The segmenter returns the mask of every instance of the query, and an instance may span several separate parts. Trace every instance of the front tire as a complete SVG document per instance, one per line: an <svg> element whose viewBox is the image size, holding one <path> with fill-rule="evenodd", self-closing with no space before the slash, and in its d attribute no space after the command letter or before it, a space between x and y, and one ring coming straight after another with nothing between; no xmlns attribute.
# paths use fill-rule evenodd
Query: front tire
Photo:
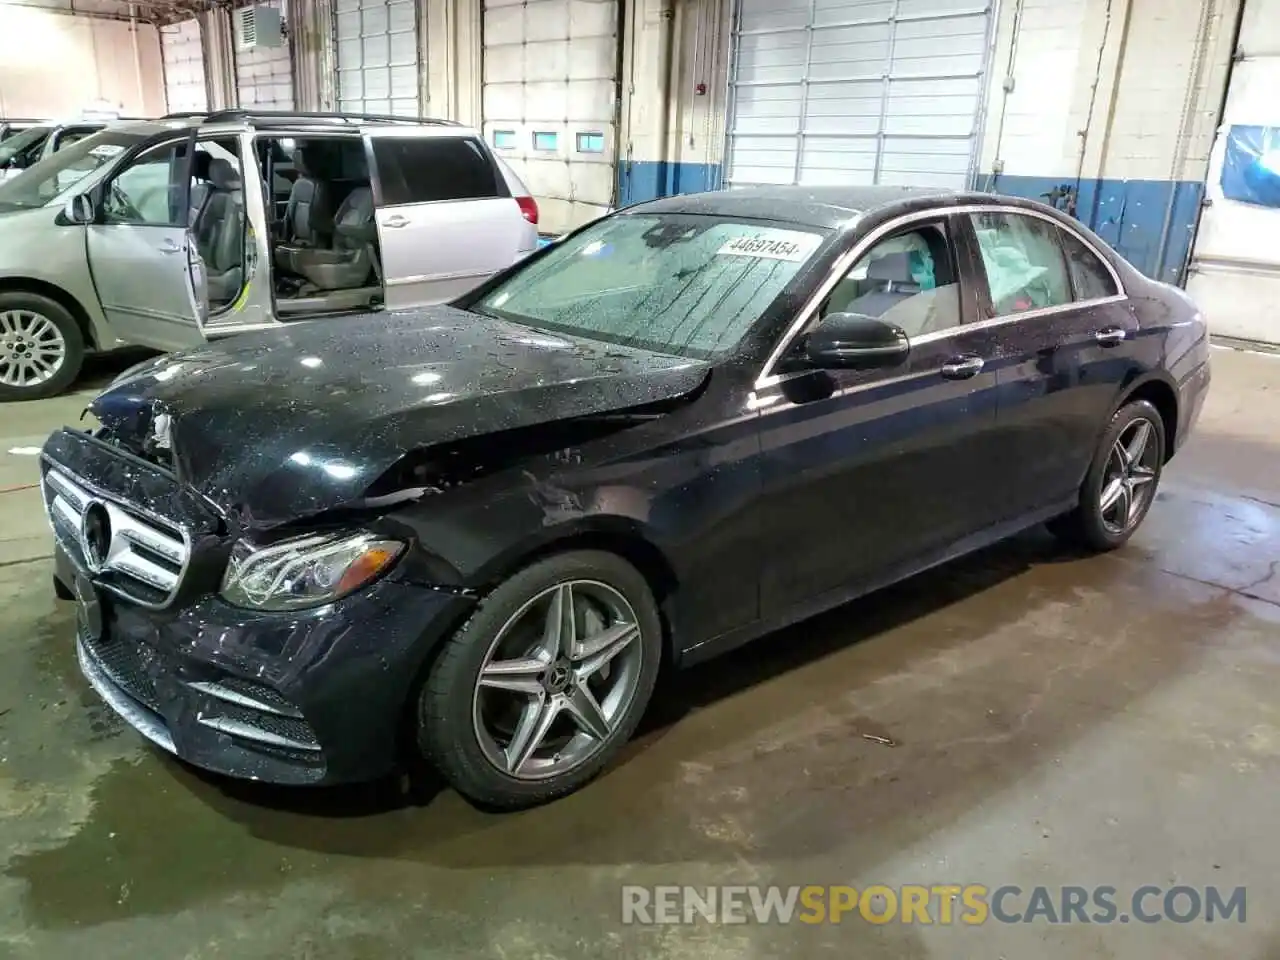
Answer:
<svg viewBox="0 0 1280 960"><path fill-rule="evenodd" d="M1163 418L1149 401L1135 400L1124 405L1117 411L1103 436L1082 486L1076 508L1048 524L1051 531L1066 542L1099 552L1114 550L1126 543L1142 522L1154 501L1165 460L1166 440Z"/></svg>
<svg viewBox="0 0 1280 960"><path fill-rule="evenodd" d="M548 557L516 573L486 596L466 623L445 644L428 673L418 703L418 743L424 755L459 793L481 806L498 809L517 809L537 805L576 791L600 773L635 731L653 692L662 656L662 627L657 605L644 577L622 558L606 552L576 551Z"/></svg>
<svg viewBox="0 0 1280 960"><path fill-rule="evenodd" d="M85 352L84 337L74 317L58 302L42 295L23 291L0 292L0 402L41 399L58 395L73 383L82 368Z"/></svg>

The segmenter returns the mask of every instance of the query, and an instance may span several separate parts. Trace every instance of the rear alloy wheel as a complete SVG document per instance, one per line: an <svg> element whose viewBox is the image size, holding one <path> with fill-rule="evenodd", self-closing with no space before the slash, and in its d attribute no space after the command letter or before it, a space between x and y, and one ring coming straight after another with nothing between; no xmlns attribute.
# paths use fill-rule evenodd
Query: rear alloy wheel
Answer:
<svg viewBox="0 0 1280 960"><path fill-rule="evenodd" d="M83 337L73 317L58 302L36 294L21 292L0 293L0 401L38 399L57 395L70 385L80 370L84 353Z"/></svg>
<svg viewBox="0 0 1280 960"><path fill-rule="evenodd" d="M528 567L495 589L440 653L423 688L419 713L419 742L425 754L460 793L479 804L512 810L537 804L573 792L595 776L634 732L652 693L661 657L661 625L656 605L644 578L621 558L608 553L576 552L555 556Z"/></svg>
<svg viewBox="0 0 1280 960"><path fill-rule="evenodd" d="M1070 513L1051 522L1050 529L1063 539L1100 551L1115 549L1127 541L1141 524L1154 500L1164 461L1166 440L1162 417L1151 403L1141 400L1128 403L1116 413L1102 440L1082 487L1078 506Z"/></svg>

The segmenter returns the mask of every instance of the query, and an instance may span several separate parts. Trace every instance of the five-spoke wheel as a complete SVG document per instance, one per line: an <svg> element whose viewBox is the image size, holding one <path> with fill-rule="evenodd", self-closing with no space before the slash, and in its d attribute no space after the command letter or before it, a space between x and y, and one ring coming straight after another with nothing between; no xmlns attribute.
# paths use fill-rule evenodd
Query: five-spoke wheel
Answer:
<svg viewBox="0 0 1280 960"><path fill-rule="evenodd" d="M447 642L433 664L420 699L418 739L425 753L459 792L483 804L506 808L527 806L570 793L597 774L633 732L650 698L661 658L661 627L656 604L644 578L629 564L613 554L583 551L556 555L518 572L484 599L468 622Z"/></svg>
<svg viewBox="0 0 1280 960"><path fill-rule="evenodd" d="M1074 510L1050 523L1050 529L1063 538L1095 550L1111 550L1125 543L1141 523L1154 500L1163 465L1166 459L1166 440L1164 422L1158 410L1147 400L1135 400L1126 404L1116 413L1101 440L1093 462L1081 487L1078 505Z"/></svg>

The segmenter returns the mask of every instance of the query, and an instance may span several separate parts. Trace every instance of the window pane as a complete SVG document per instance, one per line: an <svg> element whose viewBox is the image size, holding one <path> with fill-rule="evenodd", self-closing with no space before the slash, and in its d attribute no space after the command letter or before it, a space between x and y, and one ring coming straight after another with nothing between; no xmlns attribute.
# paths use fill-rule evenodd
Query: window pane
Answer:
<svg viewBox="0 0 1280 960"><path fill-rule="evenodd" d="M455 137L415 138L374 138L373 147L382 193L382 204L388 206L439 201L489 198L505 195L499 192L495 168L481 146L472 139Z"/></svg>
<svg viewBox="0 0 1280 960"><path fill-rule="evenodd" d="M1062 238L1067 257L1068 265L1076 293L1076 300L1088 300L1116 295L1118 291L1111 275L1095 254L1073 235L1063 231Z"/></svg>
<svg viewBox="0 0 1280 960"><path fill-rule="evenodd" d="M915 229L880 242L865 255L836 286L823 311L824 316L831 313L851 313L878 318L901 327L911 338L955 327L961 323L959 288L945 231L939 225Z"/></svg>
<svg viewBox="0 0 1280 960"><path fill-rule="evenodd" d="M977 234L995 312L999 316L1070 303L1072 299L1066 267L1057 238L1060 231L1052 224L1034 217L1000 213L979 213L970 216Z"/></svg>
<svg viewBox="0 0 1280 960"><path fill-rule="evenodd" d="M185 143L158 146L141 154L125 169L112 180L106 192L103 206L106 222L175 226L186 226L189 220L189 211L179 212L176 208L180 194L178 176L185 167Z"/></svg>
<svg viewBox="0 0 1280 960"><path fill-rule="evenodd" d="M708 358L731 350L811 258L823 240L819 233L724 220L711 216L673 215L619 215L600 221L570 239L561 242L485 296L473 309L544 329L684 356Z"/></svg>

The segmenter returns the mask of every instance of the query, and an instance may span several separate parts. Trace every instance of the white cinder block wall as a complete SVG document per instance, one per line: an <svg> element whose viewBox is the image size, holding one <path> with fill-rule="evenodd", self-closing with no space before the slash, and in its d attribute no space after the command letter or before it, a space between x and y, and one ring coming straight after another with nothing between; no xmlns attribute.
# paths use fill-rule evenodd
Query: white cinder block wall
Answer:
<svg viewBox="0 0 1280 960"><path fill-rule="evenodd" d="M1181 278L1197 217L1228 70L1240 0L1010 0L1002 5L997 27L978 185L983 188L1049 200L1071 210L1150 275L1173 281Z"/></svg>
<svg viewBox="0 0 1280 960"><path fill-rule="evenodd" d="M0 3L0 116L27 118L75 117L94 102L105 102L132 116L147 115L164 112L165 102L159 32L152 24L128 22L128 5L107 0L90 0L76 5L81 15L71 15L70 3L50 3L47 9Z"/></svg>

